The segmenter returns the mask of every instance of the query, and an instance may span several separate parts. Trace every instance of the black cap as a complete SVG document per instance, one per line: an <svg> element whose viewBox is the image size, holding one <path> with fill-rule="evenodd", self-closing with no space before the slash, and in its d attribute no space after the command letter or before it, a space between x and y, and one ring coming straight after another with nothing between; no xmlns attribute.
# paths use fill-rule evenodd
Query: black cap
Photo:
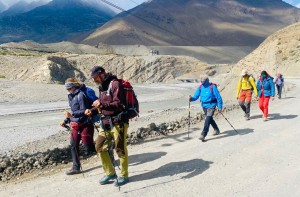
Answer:
<svg viewBox="0 0 300 197"><path fill-rule="evenodd" d="M102 67L98 66L94 66L91 70L91 75L90 73L91 78L95 77L97 74L105 72L105 69Z"/></svg>

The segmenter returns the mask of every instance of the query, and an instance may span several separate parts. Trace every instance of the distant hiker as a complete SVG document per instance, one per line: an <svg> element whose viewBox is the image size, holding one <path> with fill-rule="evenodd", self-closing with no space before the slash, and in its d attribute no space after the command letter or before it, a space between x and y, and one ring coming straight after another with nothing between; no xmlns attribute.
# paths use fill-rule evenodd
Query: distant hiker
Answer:
<svg viewBox="0 0 300 197"><path fill-rule="evenodd" d="M255 83L255 81L252 75L249 75L248 71L245 69L243 69L241 74L242 76L239 80L238 82L236 94L236 97L239 102L240 107L241 107L244 112L244 118L245 116L246 120L250 120L250 108L252 97L253 90L256 98L257 98L258 92L257 94L257 89Z"/></svg>
<svg viewBox="0 0 300 197"><path fill-rule="evenodd" d="M94 130L93 124L89 121L88 116L84 114L85 110L91 106L89 101L84 92L86 88L84 84L80 84L79 82L72 78L68 78L65 82L65 86L68 92L69 92L68 97L69 105L71 109L71 113L65 111L64 114L67 118L59 124L64 127L65 125L69 123L71 127L70 143L71 147L71 153L73 162L73 166L70 170L66 171L66 174L69 175L77 174L81 172L81 167L79 155L79 144L81 139L84 147L85 154L90 154L95 151L95 148L93 140Z"/></svg>
<svg viewBox="0 0 300 197"><path fill-rule="evenodd" d="M106 184L110 182L110 180L116 179L114 183L115 186L120 186L125 184L129 181L128 174L128 155L126 138L129 125L129 118L119 116L119 114L123 112L124 108L124 100L125 100L122 87L119 81L116 76L105 72L105 69L99 66L94 66L91 71L91 76L95 83L99 85L99 100L96 100L93 104L94 108L91 110L86 110L85 114L90 115L101 112L101 118L102 126L99 131L98 136L96 140L96 150L100 157L102 161L103 169L106 175L99 181L101 185ZM121 172L121 176L117 177L112 159L110 158L110 154L108 151L108 149L111 144L112 138L114 141L114 147L118 156L120 160Z"/></svg>
<svg viewBox="0 0 300 197"><path fill-rule="evenodd" d="M284 85L284 79L282 74L280 73L279 72L276 76L275 81L274 79L275 86L276 84L278 98L281 99L282 89Z"/></svg>
<svg viewBox="0 0 300 197"><path fill-rule="evenodd" d="M194 94L193 96L189 96L190 101L196 101L200 96L200 101L204 112L206 116L202 133L201 134L199 139L202 141L205 141L205 138L209 130L209 127L211 124L214 129L213 135L217 135L221 133L216 123L213 118L214 113L217 106L220 113L222 110L222 105L223 103L222 98L220 94L216 85L217 84L210 83L208 77L206 76L201 76L200 78L201 84L197 89Z"/></svg>
<svg viewBox="0 0 300 197"><path fill-rule="evenodd" d="M257 82L258 93L259 99L259 107L263 113L263 120L266 121L268 120L268 107L270 98L271 96L274 100L275 91L274 82L273 84L273 79L266 71L262 71L259 79Z"/></svg>

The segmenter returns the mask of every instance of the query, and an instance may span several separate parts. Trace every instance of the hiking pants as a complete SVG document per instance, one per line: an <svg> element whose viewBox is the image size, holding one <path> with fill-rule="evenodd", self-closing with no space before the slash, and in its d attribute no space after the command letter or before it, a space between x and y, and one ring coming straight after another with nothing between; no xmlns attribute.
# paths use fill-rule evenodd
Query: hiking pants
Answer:
<svg viewBox="0 0 300 197"><path fill-rule="evenodd" d="M219 130L219 129L216 123L213 118L214 113L215 109L216 108L203 108L203 110L206 116L204 124L204 127L202 132L201 135L205 137L207 134L209 130L209 127L211 124L214 129L215 130Z"/></svg>
<svg viewBox="0 0 300 197"><path fill-rule="evenodd" d="M283 86L281 85L276 85L278 96L278 98L281 98L282 90Z"/></svg>
<svg viewBox="0 0 300 197"><path fill-rule="evenodd" d="M271 96L266 96L266 97L262 94L260 98L259 99L259 107L263 113L264 115L264 117L268 117L268 108L270 97Z"/></svg>
<svg viewBox="0 0 300 197"><path fill-rule="evenodd" d="M103 128L100 128L99 131L98 136L96 140L96 150L100 157L102 162L103 169L105 173L107 176L115 174L115 170L112 162L109 155L108 150L109 145L111 142L113 137L115 143L115 147L114 147L118 156L120 160L120 164L121 172L120 176L123 177L128 177L128 155L126 138L127 136L127 132L129 125L128 123L122 123L124 124L119 124L113 125L112 129L110 130L103 130Z"/></svg>
<svg viewBox="0 0 300 197"><path fill-rule="evenodd" d="M239 104L242 109L243 110L245 114L250 115L250 108L252 97L252 90L248 89L250 90L243 90L240 92L239 99Z"/></svg>
<svg viewBox="0 0 300 197"><path fill-rule="evenodd" d="M73 167L71 167L75 170L80 170L80 166L79 155L80 157L79 146L80 140L82 140L82 142L85 147L85 148L89 148L92 149L94 145L93 138L94 132L94 128L92 124L87 124L71 122L70 124L72 128L71 135L70 135L71 155L72 155Z"/></svg>

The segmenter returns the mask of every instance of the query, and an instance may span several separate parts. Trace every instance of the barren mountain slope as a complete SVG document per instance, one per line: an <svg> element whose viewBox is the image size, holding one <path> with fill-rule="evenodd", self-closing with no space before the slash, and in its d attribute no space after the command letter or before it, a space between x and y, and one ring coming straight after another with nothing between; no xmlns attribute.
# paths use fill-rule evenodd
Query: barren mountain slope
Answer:
<svg viewBox="0 0 300 197"><path fill-rule="evenodd" d="M102 65L109 71L113 73L117 73L118 76L129 80L135 83L139 83L146 82L150 83L155 82L167 82L179 78L192 77L194 78L199 76L200 72L210 72L214 73L213 68L202 62L194 58L182 56L172 57L174 56L129 56L107 55L81 55L55 54L57 55L25 56L0 55L0 74L6 78L14 80L31 81L46 83L63 83L66 78L71 77L75 77L85 82L89 77L90 69L95 65Z"/></svg>
<svg viewBox="0 0 300 197"><path fill-rule="evenodd" d="M178 45L182 46L191 45L214 46L256 46L264 40L267 36L281 28L299 20L300 16L300 10L280 0L246 0L240 1L234 0L230 1L226 0L153 0L145 3L125 13L119 15L98 29L84 40L83 43L93 45L97 45L100 41L107 44L124 45L136 44L153 45Z"/></svg>
<svg viewBox="0 0 300 197"><path fill-rule="evenodd" d="M295 77L300 75L300 23L296 23L274 33L270 36L255 50L253 52L237 63L233 70L234 73L239 74L242 68L248 68L251 72L257 76L261 70L265 69L273 75L277 72L281 72L287 76L291 76Z"/></svg>

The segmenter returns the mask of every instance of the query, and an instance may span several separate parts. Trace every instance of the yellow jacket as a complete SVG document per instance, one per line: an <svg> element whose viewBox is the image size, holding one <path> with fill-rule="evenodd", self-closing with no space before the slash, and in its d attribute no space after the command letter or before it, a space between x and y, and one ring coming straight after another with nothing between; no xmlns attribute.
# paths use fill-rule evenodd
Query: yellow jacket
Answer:
<svg viewBox="0 0 300 197"><path fill-rule="evenodd" d="M252 89L254 92L255 97L257 97L258 93L257 90L253 77L249 76L245 76L241 78L238 83L237 88L236 97L239 97L239 94L241 90L247 90Z"/></svg>

